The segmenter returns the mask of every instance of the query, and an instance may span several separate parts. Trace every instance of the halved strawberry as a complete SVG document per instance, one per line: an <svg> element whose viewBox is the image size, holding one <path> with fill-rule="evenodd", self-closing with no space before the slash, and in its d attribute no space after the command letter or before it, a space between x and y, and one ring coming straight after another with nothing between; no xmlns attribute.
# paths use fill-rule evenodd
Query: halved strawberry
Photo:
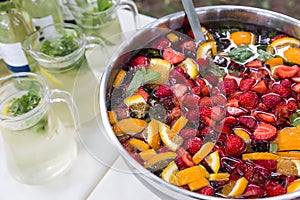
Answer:
<svg viewBox="0 0 300 200"><path fill-rule="evenodd" d="M249 91L248 91L244 93L239 96L238 97L239 102L241 106L247 109L251 109L249 110L256 108L256 107L258 103L259 98L257 94L253 92Z"/></svg>
<svg viewBox="0 0 300 200"><path fill-rule="evenodd" d="M276 119L274 114L262 112L257 112L256 114L259 118L259 119L263 120L263 121L268 123L272 123L276 122Z"/></svg>
<svg viewBox="0 0 300 200"><path fill-rule="evenodd" d="M265 183L265 189L267 193L267 196L270 197L282 195L286 193L286 188L282 185L281 185L279 181L271 179L269 180Z"/></svg>
<svg viewBox="0 0 300 200"><path fill-rule="evenodd" d="M271 39L271 42L275 42L274 41L285 37L289 37L285 34L280 34L278 35L277 35Z"/></svg>
<svg viewBox="0 0 300 200"><path fill-rule="evenodd" d="M272 88L275 93L284 98L286 98L290 97L291 93L291 89L288 87L286 87L281 84L274 84Z"/></svg>
<svg viewBox="0 0 300 200"><path fill-rule="evenodd" d="M179 169L182 170L186 168L194 166L194 161L193 163L192 158L191 156L184 148L180 147L177 151L177 155L178 155L176 159L175 158L175 162Z"/></svg>
<svg viewBox="0 0 300 200"><path fill-rule="evenodd" d="M263 122L259 122L256 129L253 134L254 139L261 140L271 140L275 138L276 136L277 131L276 127L275 127L270 124L268 124Z"/></svg>
<svg viewBox="0 0 300 200"><path fill-rule="evenodd" d="M267 86L264 80L262 80L257 83L257 84L253 86L251 90L258 93L263 94L261 93L266 93L268 90Z"/></svg>
<svg viewBox="0 0 300 200"><path fill-rule="evenodd" d="M255 60L251 61L244 65L247 67L250 68L261 68L263 66L263 62L260 60Z"/></svg>
<svg viewBox="0 0 300 200"><path fill-rule="evenodd" d="M300 83L300 77L296 76L298 77L293 77L291 78L294 82L299 83Z"/></svg>
<svg viewBox="0 0 300 200"><path fill-rule="evenodd" d="M148 101L149 97L149 95L143 88L139 88L137 92L139 94L143 97L145 101Z"/></svg>
<svg viewBox="0 0 300 200"><path fill-rule="evenodd" d="M235 125L238 123L238 119L234 118L236 117L229 116L227 117L221 122L225 124L224 125L234 126Z"/></svg>
<svg viewBox="0 0 300 200"><path fill-rule="evenodd" d="M138 70L139 68L140 70L142 66L146 67L148 66L150 62L148 58L145 56L138 56L134 58L130 61L130 66L131 66L137 69Z"/></svg>
<svg viewBox="0 0 300 200"><path fill-rule="evenodd" d="M238 157L239 156L246 150L246 145L242 138L239 137L239 136L231 134L231 135L228 136L225 143L225 153L230 156Z"/></svg>
<svg viewBox="0 0 300 200"><path fill-rule="evenodd" d="M168 39L162 38L155 40L152 45L152 48L162 50L167 48L171 46L171 43Z"/></svg>
<svg viewBox="0 0 300 200"><path fill-rule="evenodd" d="M281 78L291 78L293 77L299 72L300 68L296 65L291 66L283 65L279 65L277 69L276 70L276 75Z"/></svg>
<svg viewBox="0 0 300 200"><path fill-rule="evenodd" d="M240 85L239 86L242 91L247 91L251 89L255 83L255 80L252 78L245 78L247 79L243 79L240 81Z"/></svg>
<svg viewBox="0 0 300 200"><path fill-rule="evenodd" d="M260 186L253 184L249 184L246 188L242 196L242 197L251 199L252 198L257 198L264 197L266 195L266 191Z"/></svg>
<svg viewBox="0 0 300 200"><path fill-rule="evenodd" d="M261 100L264 105L268 108L269 108L269 109L274 107L281 101L281 97L278 95L274 93L271 93L267 94L263 96L262 96Z"/></svg>
<svg viewBox="0 0 300 200"><path fill-rule="evenodd" d="M164 48L163 54L163 58L172 64L176 64L182 62L185 58L184 54L181 53L174 50L175 49L170 48L166 48L165 50Z"/></svg>
<svg viewBox="0 0 300 200"><path fill-rule="evenodd" d="M197 137L193 137L195 138L190 138L185 141L183 145L186 150L192 155L196 154L199 150L201 147L203 143L203 140Z"/></svg>
<svg viewBox="0 0 300 200"><path fill-rule="evenodd" d="M240 124L245 127L251 130L254 130L257 124L257 122L255 118L251 116L240 116L239 119Z"/></svg>
<svg viewBox="0 0 300 200"><path fill-rule="evenodd" d="M234 117L239 116L243 114L246 114L246 111L245 111L240 108L229 106L227 106L226 109L226 113L231 116L236 116Z"/></svg>
<svg viewBox="0 0 300 200"><path fill-rule="evenodd" d="M300 93L300 83L297 83L292 86L292 90L298 93Z"/></svg>

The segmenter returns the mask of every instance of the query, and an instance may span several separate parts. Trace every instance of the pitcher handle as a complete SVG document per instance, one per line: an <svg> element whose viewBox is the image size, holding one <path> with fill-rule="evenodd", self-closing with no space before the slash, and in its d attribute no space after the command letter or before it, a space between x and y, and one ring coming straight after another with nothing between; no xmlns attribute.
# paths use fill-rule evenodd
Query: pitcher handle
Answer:
<svg viewBox="0 0 300 200"><path fill-rule="evenodd" d="M121 0L120 5L122 7L126 9L128 9L132 12L133 16L134 23L135 27L135 30L138 30L140 27L140 23L139 14L136 4L131 0Z"/></svg>
<svg viewBox="0 0 300 200"><path fill-rule="evenodd" d="M50 96L49 101L51 104L54 103L59 103L61 102L66 103L72 115L74 126L77 132L80 128L80 120L77 107L71 94L65 91L57 89L51 89L50 92Z"/></svg>

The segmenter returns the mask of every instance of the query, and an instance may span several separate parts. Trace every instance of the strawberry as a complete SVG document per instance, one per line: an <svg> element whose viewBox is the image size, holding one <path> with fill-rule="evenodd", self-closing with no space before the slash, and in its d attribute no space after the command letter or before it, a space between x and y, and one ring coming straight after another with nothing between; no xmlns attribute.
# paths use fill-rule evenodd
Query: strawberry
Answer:
<svg viewBox="0 0 300 200"><path fill-rule="evenodd" d="M291 78L293 77L299 72L300 68L296 65L291 66L283 65L279 65L277 69L276 70L276 75L281 78Z"/></svg>
<svg viewBox="0 0 300 200"><path fill-rule="evenodd" d="M290 113L295 113L298 107L297 103L295 99L289 99L287 102L287 107Z"/></svg>
<svg viewBox="0 0 300 200"><path fill-rule="evenodd" d="M276 170L277 168L277 161L275 160L254 160L253 162L267 169L272 172Z"/></svg>
<svg viewBox="0 0 300 200"><path fill-rule="evenodd" d="M271 42L273 42L278 39L284 38L285 37L289 37L285 34L281 34L277 35L271 39Z"/></svg>
<svg viewBox="0 0 300 200"><path fill-rule="evenodd" d="M218 95L215 95L211 97L211 101L212 101L214 105L220 105L222 106L226 104L227 102L227 100L225 96L221 94L216 94Z"/></svg>
<svg viewBox="0 0 300 200"><path fill-rule="evenodd" d="M169 76L169 79L172 84L181 83L186 83L187 79L187 74L184 70L184 69L180 67L176 67L172 69Z"/></svg>
<svg viewBox="0 0 300 200"><path fill-rule="evenodd" d="M269 109L274 107L281 101L281 97L279 95L272 93L268 93L270 94L265 94L267 95L262 96L261 100L264 105L268 108L269 108Z"/></svg>
<svg viewBox="0 0 300 200"><path fill-rule="evenodd" d="M211 117L212 111L212 109L208 107L200 107L199 109L199 113L198 111L200 117L204 116Z"/></svg>
<svg viewBox="0 0 300 200"><path fill-rule="evenodd" d="M188 36L194 39L194 34L191 28L188 32Z"/></svg>
<svg viewBox="0 0 300 200"><path fill-rule="evenodd" d="M219 80L218 77L212 74L208 74L210 75L206 75L204 78L208 81L209 84L213 85L213 86L217 84Z"/></svg>
<svg viewBox="0 0 300 200"><path fill-rule="evenodd" d="M243 140L243 139L236 135L231 134L231 135L228 136L225 143L225 153L230 156L238 157L239 156L243 153L244 153L246 149L246 145Z"/></svg>
<svg viewBox="0 0 300 200"><path fill-rule="evenodd" d="M286 188L279 183L279 181L274 180L270 179L272 180L268 180L265 184L265 189L267 193L267 196L270 197L281 195L282 195L286 193Z"/></svg>
<svg viewBox="0 0 300 200"><path fill-rule="evenodd" d="M167 39L163 38L159 38L161 39L155 40L152 44L152 48L156 49L161 50L165 49L171 46L171 42Z"/></svg>
<svg viewBox="0 0 300 200"><path fill-rule="evenodd" d="M208 196L213 196L214 192L214 189L210 186L206 186L202 188L197 192L200 194L202 194Z"/></svg>
<svg viewBox="0 0 300 200"><path fill-rule="evenodd" d="M294 91L298 93L300 93L300 83L297 83L293 85L291 89Z"/></svg>
<svg viewBox="0 0 300 200"><path fill-rule="evenodd" d="M204 97L202 98L201 98L199 102L199 106L202 107L211 106L212 105L212 101L210 97Z"/></svg>
<svg viewBox="0 0 300 200"><path fill-rule="evenodd" d="M224 135L228 135L231 134L232 130L232 128L231 128L227 125L219 125L215 127L215 131L217 131L226 134Z"/></svg>
<svg viewBox="0 0 300 200"><path fill-rule="evenodd" d="M220 88L224 88L226 95L230 95L237 91L238 87L237 81L234 79L225 79L227 80L223 80L223 86L221 81L221 84L219 84L220 86Z"/></svg>
<svg viewBox="0 0 300 200"><path fill-rule="evenodd" d="M176 97L179 99L185 95L188 91L188 87L186 85L182 84L175 84L177 85L173 85L170 87Z"/></svg>
<svg viewBox="0 0 300 200"><path fill-rule="evenodd" d="M198 86L194 86L193 88L192 86L191 93L192 94L194 94L200 96L201 95L202 87Z"/></svg>
<svg viewBox="0 0 300 200"><path fill-rule="evenodd" d="M226 116L224 120L223 121L224 125L234 126L235 125L238 123L238 119L234 118L236 117L229 116L227 118Z"/></svg>
<svg viewBox="0 0 300 200"><path fill-rule="evenodd" d="M149 64L150 63L149 59L145 56L138 56L134 58L130 61L130 66L131 66L137 69L138 70L142 68L142 66L143 66L147 67Z"/></svg>
<svg viewBox="0 0 300 200"><path fill-rule="evenodd" d="M242 91L247 91L251 89L255 83L255 80L251 78L246 78L248 79L243 79L240 81L240 85L239 86Z"/></svg>
<svg viewBox="0 0 300 200"><path fill-rule="evenodd" d="M296 77L292 77L291 80L297 83L300 83L300 79L299 75Z"/></svg>
<svg viewBox="0 0 300 200"><path fill-rule="evenodd" d="M213 106L211 110L212 111L211 115L211 119L215 121L217 121L221 120L225 118L225 112L223 107L219 106Z"/></svg>
<svg viewBox="0 0 300 200"><path fill-rule="evenodd" d="M195 79L196 85L203 87L207 84L206 83L204 79L198 77L196 78Z"/></svg>
<svg viewBox="0 0 300 200"><path fill-rule="evenodd" d="M179 47L181 48L183 52L188 51L195 51L196 49L196 45L194 41L182 41L184 42L180 43Z"/></svg>
<svg viewBox="0 0 300 200"><path fill-rule="evenodd" d="M159 86L155 91L155 96L160 99L163 98L171 96L173 93L169 86L165 85L159 85Z"/></svg>
<svg viewBox="0 0 300 200"><path fill-rule="evenodd" d="M149 95L143 88L139 88L137 92L139 94L143 97L145 101L148 101L149 97Z"/></svg>
<svg viewBox="0 0 300 200"><path fill-rule="evenodd" d="M227 115L234 116L234 117L239 116L243 114L246 114L246 110L245 112L243 109L235 107L229 106L228 107L227 105L226 110Z"/></svg>
<svg viewBox="0 0 300 200"><path fill-rule="evenodd" d="M198 95L192 94L187 94L183 97L183 101L182 102L184 106L188 108L193 109L197 108L200 100L200 97Z"/></svg>
<svg viewBox="0 0 300 200"><path fill-rule="evenodd" d="M206 85L202 88L201 92L203 96L210 96L210 87L207 85Z"/></svg>
<svg viewBox="0 0 300 200"><path fill-rule="evenodd" d="M250 68L259 68L263 67L263 62L260 60L255 60L251 61L244 65L247 67Z"/></svg>
<svg viewBox="0 0 300 200"><path fill-rule="evenodd" d="M280 84L274 84L272 90L273 88L274 93L275 93L284 98L289 98L291 94L291 89Z"/></svg>
<svg viewBox="0 0 300 200"><path fill-rule="evenodd" d="M256 129L255 130L253 134L254 139L261 140L271 140L275 138L276 137L276 133L277 131L276 127L275 127L270 124L265 123L263 122L259 122Z"/></svg>
<svg viewBox="0 0 300 200"><path fill-rule="evenodd" d="M197 110L193 109L191 109L187 111L184 115L188 120L190 123L198 123L196 122L200 119L199 118Z"/></svg>
<svg viewBox="0 0 300 200"><path fill-rule="evenodd" d="M184 143L183 145L184 147L192 156L198 152L201 147L203 143L203 140L197 137L195 137L193 138L187 139Z"/></svg>
<svg viewBox="0 0 300 200"><path fill-rule="evenodd" d="M193 163L191 155L184 149L185 148L180 147L177 151L177 159L176 157L175 162L177 166L179 169L180 170L194 166L194 161Z"/></svg>
<svg viewBox="0 0 300 200"><path fill-rule="evenodd" d="M280 84L285 87L290 88L292 84L291 80L289 79L284 79L280 81Z"/></svg>
<svg viewBox="0 0 300 200"><path fill-rule="evenodd" d="M243 126L251 130L254 130L257 124L257 122L254 117L250 116L240 116L239 119L239 123Z"/></svg>
<svg viewBox="0 0 300 200"><path fill-rule="evenodd" d="M231 98L227 100L226 106L239 107L239 101L235 98Z"/></svg>
<svg viewBox="0 0 300 200"><path fill-rule="evenodd" d="M256 85L253 86L251 90L258 93L262 94L267 92L268 90L266 83L264 80L259 81Z"/></svg>
<svg viewBox="0 0 300 200"><path fill-rule="evenodd" d="M260 198L265 196L266 194L265 190L262 187L255 184L248 184L243 194L242 195L243 198L251 199L256 198Z"/></svg>
<svg viewBox="0 0 300 200"><path fill-rule="evenodd" d="M175 49L170 48L166 48L165 50L164 48L163 54L163 58L172 64L176 64L182 62L185 58L184 54L181 53L174 50Z"/></svg>
<svg viewBox="0 0 300 200"><path fill-rule="evenodd" d="M191 128L185 128L181 130L179 134L180 134L180 136L184 139L192 138L200 136L199 131L197 129Z"/></svg>
<svg viewBox="0 0 300 200"><path fill-rule="evenodd" d="M257 110L260 111L267 111L268 109L268 108L265 104L261 103L259 103L257 107Z"/></svg>
<svg viewBox="0 0 300 200"><path fill-rule="evenodd" d="M263 121L268 123L272 123L276 122L276 118L275 118L274 114L263 112L257 112L256 115L257 115L259 119L263 120Z"/></svg>
<svg viewBox="0 0 300 200"><path fill-rule="evenodd" d="M245 108L250 110L256 108L259 99L257 94L253 92L249 91L248 91L244 93L239 96L238 97L239 102L241 106Z"/></svg>

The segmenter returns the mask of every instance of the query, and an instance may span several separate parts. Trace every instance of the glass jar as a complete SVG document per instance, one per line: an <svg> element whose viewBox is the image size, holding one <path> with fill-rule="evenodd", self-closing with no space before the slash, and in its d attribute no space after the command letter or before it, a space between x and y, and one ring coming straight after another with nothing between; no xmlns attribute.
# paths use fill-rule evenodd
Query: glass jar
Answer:
<svg viewBox="0 0 300 200"><path fill-rule="evenodd" d="M27 73L23 72L0 78L0 127L5 149L7 163L8 169L12 176L18 181L27 184L39 184L47 182L60 175L64 174L71 166L77 154L77 144L75 138L75 132L79 129L78 122L78 116L77 109L70 94L61 90L50 90L47 85L44 79L38 75L33 73ZM67 104L73 116L75 127L68 128L61 122L52 108L52 104L62 102ZM35 98L31 97L31 102L39 98L38 104L27 112L15 114L16 110L20 111L23 106L27 106L26 101L21 101L22 103L15 104L16 101L31 93L35 94Z"/></svg>

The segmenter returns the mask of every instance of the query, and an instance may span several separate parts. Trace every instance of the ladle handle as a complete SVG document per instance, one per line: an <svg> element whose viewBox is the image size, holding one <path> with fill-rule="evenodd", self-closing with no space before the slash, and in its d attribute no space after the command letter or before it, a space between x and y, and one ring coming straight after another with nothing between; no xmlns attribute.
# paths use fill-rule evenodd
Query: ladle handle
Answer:
<svg viewBox="0 0 300 200"><path fill-rule="evenodd" d="M184 9L189 21L191 27L195 38L196 39L196 43L200 43L205 42L205 39L204 34L202 30L200 22L194 6L192 0L182 0L182 2Z"/></svg>

